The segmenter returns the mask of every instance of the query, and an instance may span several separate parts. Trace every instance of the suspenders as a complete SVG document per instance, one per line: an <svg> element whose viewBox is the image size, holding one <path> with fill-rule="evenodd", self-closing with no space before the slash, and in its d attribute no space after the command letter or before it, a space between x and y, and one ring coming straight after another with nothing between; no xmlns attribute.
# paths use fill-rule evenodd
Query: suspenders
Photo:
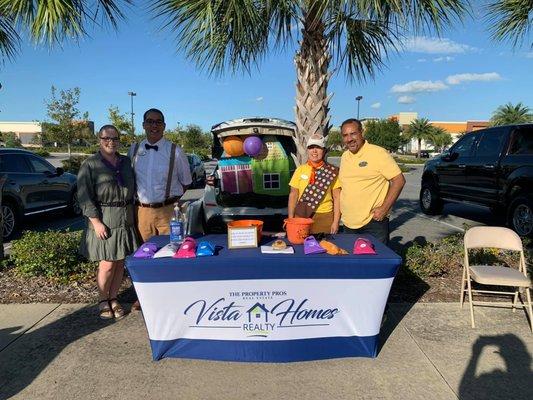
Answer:
<svg viewBox="0 0 533 400"><path fill-rule="evenodd" d="M170 193L172 181L172 177L175 163L176 149L176 144L172 142L171 147L171 151L169 163L169 168L167 177L167 181L165 193L165 197L164 201L170 197ZM132 162L132 166L135 172L135 166L137 159L137 155L139 147L139 143L135 143L133 153Z"/></svg>

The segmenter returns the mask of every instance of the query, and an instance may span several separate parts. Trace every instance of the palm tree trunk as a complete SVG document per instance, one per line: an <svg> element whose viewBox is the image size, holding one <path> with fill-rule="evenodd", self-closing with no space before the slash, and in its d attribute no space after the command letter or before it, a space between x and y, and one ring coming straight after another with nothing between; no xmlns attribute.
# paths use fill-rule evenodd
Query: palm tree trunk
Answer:
<svg viewBox="0 0 533 400"><path fill-rule="evenodd" d="M329 63L331 58L324 34L324 24L313 17L311 13L305 13L304 18L300 48L294 59L297 77L295 114L297 129L297 138L298 158L300 162L304 162L307 156L306 151L307 138L316 133L326 136L329 129L329 102L332 95L327 96L327 85L332 72L328 72Z"/></svg>
<svg viewBox="0 0 533 400"><path fill-rule="evenodd" d="M417 154L417 158L420 158L421 148L421 138L418 138L418 145Z"/></svg>

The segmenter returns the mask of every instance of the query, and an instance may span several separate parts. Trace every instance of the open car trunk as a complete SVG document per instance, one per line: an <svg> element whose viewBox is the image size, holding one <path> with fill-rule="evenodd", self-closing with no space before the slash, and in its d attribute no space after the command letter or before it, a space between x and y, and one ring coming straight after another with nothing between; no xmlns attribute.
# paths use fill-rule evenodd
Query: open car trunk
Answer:
<svg viewBox="0 0 533 400"><path fill-rule="evenodd" d="M213 135L213 156L219 160L215 173L215 188L217 205L224 207L283 208L287 206L289 188L288 183L296 167L295 125L288 121L266 118L251 118L228 121L214 126L211 131ZM223 140L230 136L238 136L244 139L250 136L256 136L262 139L263 146L260 154L253 156L245 154L235 157L230 156L224 151Z"/></svg>

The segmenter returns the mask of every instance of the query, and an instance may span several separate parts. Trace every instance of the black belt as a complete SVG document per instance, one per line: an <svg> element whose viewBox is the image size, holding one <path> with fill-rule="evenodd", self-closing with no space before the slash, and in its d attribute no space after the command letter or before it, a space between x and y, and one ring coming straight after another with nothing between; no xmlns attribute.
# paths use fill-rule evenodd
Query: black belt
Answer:
<svg viewBox="0 0 533 400"><path fill-rule="evenodd" d="M130 204L132 204L132 200L124 200L126 201L107 202L99 202L98 205L102 207L124 207Z"/></svg>
<svg viewBox="0 0 533 400"><path fill-rule="evenodd" d="M135 204L140 207L153 208L160 208L178 202L180 198L179 196L175 196L167 199L165 201L156 203L142 203L138 201L137 200Z"/></svg>

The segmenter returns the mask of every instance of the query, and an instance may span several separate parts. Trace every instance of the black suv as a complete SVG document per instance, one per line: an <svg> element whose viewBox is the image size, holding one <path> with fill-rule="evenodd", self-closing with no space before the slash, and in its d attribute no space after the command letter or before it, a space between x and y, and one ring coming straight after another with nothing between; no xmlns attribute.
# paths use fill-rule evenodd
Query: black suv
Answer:
<svg viewBox="0 0 533 400"><path fill-rule="evenodd" d="M56 210L63 209L73 216L81 214L76 195L76 175L64 172L62 168L56 168L43 158L27 150L11 148L0 148L0 176L6 175L7 179L3 188L2 209L4 224L3 237L8 241L20 228L24 217Z"/></svg>
<svg viewBox="0 0 533 400"><path fill-rule="evenodd" d="M424 169L420 194L420 207L425 214L440 214L444 202L462 202L489 207L494 212L504 215L509 226L522 236L533 236L533 124L525 124L494 127L466 134L441 156L426 162Z"/></svg>

